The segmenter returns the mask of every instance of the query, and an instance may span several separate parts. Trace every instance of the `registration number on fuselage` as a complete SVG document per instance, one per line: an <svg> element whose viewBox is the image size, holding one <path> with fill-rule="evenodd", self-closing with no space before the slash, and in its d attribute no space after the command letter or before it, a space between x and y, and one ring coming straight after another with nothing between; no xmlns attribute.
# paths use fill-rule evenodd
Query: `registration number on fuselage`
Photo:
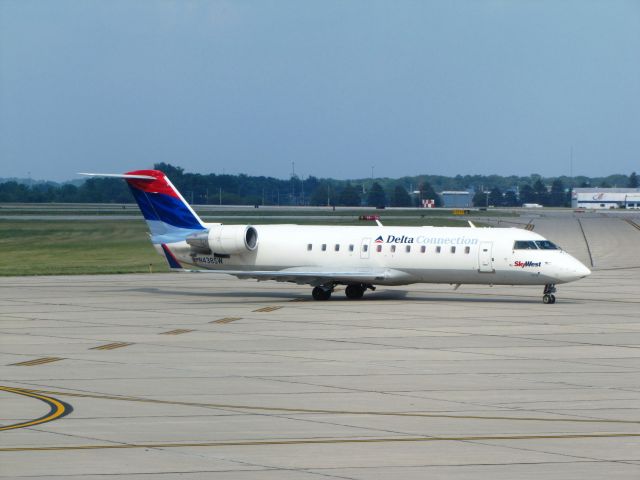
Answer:
<svg viewBox="0 0 640 480"><path fill-rule="evenodd" d="M206 264L211 264L216 265L223 264L223 259L221 258L210 256L195 256L197 257L193 257L193 259L195 263Z"/></svg>

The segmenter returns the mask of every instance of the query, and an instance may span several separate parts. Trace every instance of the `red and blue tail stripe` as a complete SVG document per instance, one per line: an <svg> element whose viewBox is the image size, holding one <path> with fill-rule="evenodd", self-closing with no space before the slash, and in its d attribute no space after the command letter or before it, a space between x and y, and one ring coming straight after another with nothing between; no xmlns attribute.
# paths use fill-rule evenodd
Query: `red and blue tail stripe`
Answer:
<svg viewBox="0 0 640 480"><path fill-rule="evenodd" d="M206 229L201 220L187 203L163 172L156 170L138 170L127 173L125 178L135 199L138 204L143 215L149 226L152 236L152 241L157 244L170 243L183 240L192 232Z"/></svg>
<svg viewBox="0 0 640 480"><path fill-rule="evenodd" d="M168 263L171 269L180 269L184 268L182 266L171 251L166 244L161 244L162 249L164 253Z"/></svg>

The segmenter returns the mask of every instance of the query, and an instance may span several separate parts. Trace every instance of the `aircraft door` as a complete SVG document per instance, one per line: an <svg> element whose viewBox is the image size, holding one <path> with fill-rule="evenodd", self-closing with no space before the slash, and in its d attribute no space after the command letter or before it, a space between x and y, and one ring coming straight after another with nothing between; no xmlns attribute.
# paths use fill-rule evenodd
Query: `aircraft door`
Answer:
<svg viewBox="0 0 640 480"><path fill-rule="evenodd" d="M478 261L479 265L478 271L482 273L491 273L495 272L493 267L492 248L492 242L481 242L480 244Z"/></svg>
<svg viewBox="0 0 640 480"><path fill-rule="evenodd" d="M371 239L369 238L363 238L361 242L360 257L362 259L368 259L370 254L370 243Z"/></svg>

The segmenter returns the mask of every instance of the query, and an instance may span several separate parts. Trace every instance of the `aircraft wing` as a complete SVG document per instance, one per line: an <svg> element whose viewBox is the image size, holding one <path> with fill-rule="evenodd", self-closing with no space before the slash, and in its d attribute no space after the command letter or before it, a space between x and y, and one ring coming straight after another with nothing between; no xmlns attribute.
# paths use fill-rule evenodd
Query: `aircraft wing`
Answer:
<svg viewBox="0 0 640 480"><path fill-rule="evenodd" d="M229 270L184 270L190 272L202 273L225 274L232 275L242 279L252 278L260 281L271 280L317 286L332 282L345 283L364 283L369 284L385 282L408 277L408 273L393 269L357 269L351 270L331 269L315 267L297 267L287 269L271 271Z"/></svg>

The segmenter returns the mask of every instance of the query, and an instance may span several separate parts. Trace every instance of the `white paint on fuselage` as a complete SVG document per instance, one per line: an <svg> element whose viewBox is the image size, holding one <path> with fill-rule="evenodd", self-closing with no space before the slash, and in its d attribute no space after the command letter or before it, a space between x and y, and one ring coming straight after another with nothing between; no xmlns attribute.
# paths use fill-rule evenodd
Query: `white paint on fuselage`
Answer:
<svg viewBox="0 0 640 480"><path fill-rule="evenodd" d="M513 250L515 240L545 240L541 235L521 229L500 228L419 227L258 225L258 246L256 250L224 258L198 254L194 259L190 246L184 242L174 243L169 246L178 259L188 269L270 271L292 268L311 270L319 268L346 271L381 270L390 269L403 273L375 283L391 285L418 283L504 284L539 285L569 282L587 276L590 272L581 262L562 250ZM481 247L490 247L489 252L481 252ZM381 236L382 242L375 243ZM481 269L481 261L486 262Z"/></svg>

